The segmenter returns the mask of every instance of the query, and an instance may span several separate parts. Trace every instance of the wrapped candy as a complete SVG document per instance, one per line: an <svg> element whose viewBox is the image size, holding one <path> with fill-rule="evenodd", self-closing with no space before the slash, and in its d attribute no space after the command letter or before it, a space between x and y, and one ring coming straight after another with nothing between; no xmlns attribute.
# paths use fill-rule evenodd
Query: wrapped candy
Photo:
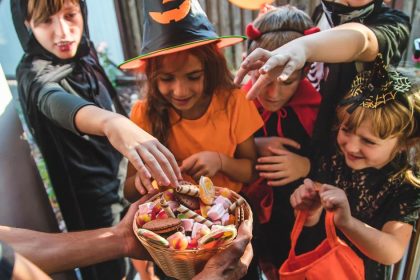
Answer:
<svg viewBox="0 0 420 280"><path fill-rule="evenodd" d="M164 210L168 217L175 218L175 216L172 210L169 206L169 205L165 199L164 197L161 197L160 201L160 205L163 210Z"/></svg>
<svg viewBox="0 0 420 280"><path fill-rule="evenodd" d="M227 209L231 206L232 202L227 198L221 195L219 196L215 199L213 203L216 204L222 204L225 209Z"/></svg>
<svg viewBox="0 0 420 280"><path fill-rule="evenodd" d="M229 208L229 212L232 213L233 213L238 206L242 205L245 201L241 196L240 198L233 203L232 204Z"/></svg>
<svg viewBox="0 0 420 280"><path fill-rule="evenodd" d="M176 190L177 193L185 194L190 196L199 197L199 191L198 187L197 187L193 185L181 185L177 187Z"/></svg>
<svg viewBox="0 0 420 280"><path fill-rule="evenodd" d="M142 236L147 239L151 242L164 247L169 247L169 243L168 240L167 240L161 236L149 230L145 229L138 229L137 233L138 233L139 236Z"/></svg>
<svg viewBox="0 0 420 280"><path fill-rule="evenodd" d="M191 236L194 239L198 239L205 235L206 235L212 231L205 225L198 223L194 223L194 224Z"/></svg>

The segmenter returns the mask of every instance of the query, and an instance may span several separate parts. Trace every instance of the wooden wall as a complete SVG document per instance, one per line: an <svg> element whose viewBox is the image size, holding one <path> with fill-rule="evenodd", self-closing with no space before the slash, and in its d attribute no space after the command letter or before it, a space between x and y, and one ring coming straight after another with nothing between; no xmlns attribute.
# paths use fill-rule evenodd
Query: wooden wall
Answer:
<svg viewBox="0 0 420 280"><path fill-rule="evenodd" d="M255 18L258 12L245 10L239 8L231 4L226 0L199 0L200 4L206 12L210 20L214 25L219 35L244 35L245 26ZM114 0L116 8L125 58L132 58L140 53L141 45L141 36L142 32L141 27L142 20L141 9L141 4L143 0ZM413 44L413 39L420 37L420 4L420 0L385 0L388 4L398 9L402 10L412 18L413 26L408 52L404 58L404 62L410 64L411 60ZM294 5L310 14L312 13L315 7L319 4L320 0L275 0L273 4L278 5L290 4ZM245 50L245 43L226 49L226 55L232 69L236 69L239 65L242 59L243 53Z"/></svg>

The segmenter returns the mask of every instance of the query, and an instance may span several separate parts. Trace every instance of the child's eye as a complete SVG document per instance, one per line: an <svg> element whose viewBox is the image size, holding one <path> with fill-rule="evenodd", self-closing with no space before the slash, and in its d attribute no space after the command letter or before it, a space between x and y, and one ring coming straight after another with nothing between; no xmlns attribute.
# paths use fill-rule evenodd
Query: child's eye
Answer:
<svg viewBox="0 0 420 280"><path fill-rule="evenodd" d="M202 76L201 72L200 74L196 74L190 75L188 77L189 80L194 81L199 80Z"/></svg>
<svg viewBox="0 0 420 280"><path fill-rule="evenodd" d="M370 145L376 145L376 143L368 139L364 138L363 137L362 141L367 144Z"/></svg>
<svg viewBox="0 0 420 280"><path fill-rule="evenodd" d="M160 81L165 82L170 82L174 80L175 79L171 76L160 76L159 79Z"/></svg>
<svg viewBox="0 0 420 280"><path fill-rule="evenodd" d="M340 130L347 134L349 133L349 129L347 127L343 126L342 127L341 125Z"/></svg>
<svg viewBox="0 0 420 280"><path fill-rule="evenodd" d="M69 20L73 19L76 15L75 11L74 13L70 13L65 15L66 19Z"/></svg>

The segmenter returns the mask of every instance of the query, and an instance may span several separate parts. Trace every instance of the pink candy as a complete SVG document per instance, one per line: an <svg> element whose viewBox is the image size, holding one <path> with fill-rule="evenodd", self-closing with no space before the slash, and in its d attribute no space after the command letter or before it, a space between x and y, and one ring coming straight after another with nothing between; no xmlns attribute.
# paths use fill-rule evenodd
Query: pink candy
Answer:
<svg viewBox="0 0 420 280"><path fill-rule="evenodd" d="M226 210L223 204L214 204L207 213L207 216L213 221L220 220L222 217L226 212Z"/></svg>
<svg viewBox="0 0 420 280"><path fill-rule="evenodd" d="M143 204L139 205L138 209L139 209L138 211L139 215L147 214L151 213L154 205L152 202L150 202Z"/></svg>
<svg viewBox="0 0 420 280"><path fill-rule="evenodd" d="M214 204L222 204L225 209L228 209L229 207L232 203L229 199L223 196L218 196L214 202Z"/></svg>
<svg viewBox="0 0 420 280"><path fill-rule="evenodd" d="M205 225L197 222L195 223L194 223L191 236L193 240L194 239L198 239L207 234L211 232L211 230Z"/></svg>
<svg viewBox="0 0 420 280"><path fill-rule="evenodd" d="M194 220L192 219L181 219L183 228L186 230L184 231L191 232L193 230Z"/></svg>

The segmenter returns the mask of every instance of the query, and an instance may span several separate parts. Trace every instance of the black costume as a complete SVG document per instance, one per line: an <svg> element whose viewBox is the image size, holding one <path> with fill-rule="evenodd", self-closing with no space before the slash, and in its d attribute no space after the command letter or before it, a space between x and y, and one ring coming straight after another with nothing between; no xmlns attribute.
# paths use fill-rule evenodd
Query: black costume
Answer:
<svg viewBox="0 0 420 280"><path fill-rule="evenodd" d="M381 169L367 168L360 170L353 170L346 165L343 155L334 152L332 155L322 158L321 163L313 178L317 181L336 186L344 190L348 199L352 216L361 221L379 230L381 230L385 223L391 221L399 221L414 225L418 218L420 206L420 189L408 183L404 182L404 174L398 174L403 167L407 160L404 154L401 154ZM390 266L382 265L368 258L362 253L341 233L339 238L341 238L356 251L363 260L365 265L365 273L366 279L391 279L390 270ZM319 244L326 236L319 236ZM316 227L322 227L323 223L320 222Z"/></svg>
<svg viewBox="0 0 420 280"><path fill-rule="evenodd" d="M15 256L13 248L12 248L7 244L0 241L0 279L3 280L8 280L13 278L13 272L15 261Z"/></svg>
<svg viewBox="0 0 420 280"><path fill-rule="evenodd" d="M351 83L356 75L365 65L361 63L353 62L345 63L325 64L328 68L328 75L321 81L320 88L320 92L323 98L314 130L313 139L313 143L314 151L313 158L319 158L335 141L335 136L332 132L332 128L336 121L336 115L335 110L339 102L349 90ZM375 7L371 13L365 18L356 18L350 22L359 22L371 29L375 34L377 38L379 46L379 50L386 64L398 65L402 57L403 52L407 48L411 26L408 16L401 12L380 4L382 1L375 0ZM323 10L321 4L315 11L313 17L314 22L318 22L322 16Z"/></svg>
<svg viewBox="0 0 420 280"><path fill-rule="evenodd" d="M84 0L79 1L84 21L84 32L75 57L67 60L60 60L41 46L24 24L27 14L27 0L12 0L11 4L14 24L19 38L25 53L17 68L17 77L20 102L26 119L45 160L50 178L68 229L72 231L76 230L91 229L112 226L116 214L112 212L112 206L122 203L119 192L120 181L117 177L122 156L111 145L106 137L81 134L75 126L74 119L78 110L87 105L93 105L109 111L125 114L116 94L99 63L97 55L88 34L86 4ZM101 264L89 269L82 269L83 279L121 279L125 272L123 260L118 260Z"/></svg>

